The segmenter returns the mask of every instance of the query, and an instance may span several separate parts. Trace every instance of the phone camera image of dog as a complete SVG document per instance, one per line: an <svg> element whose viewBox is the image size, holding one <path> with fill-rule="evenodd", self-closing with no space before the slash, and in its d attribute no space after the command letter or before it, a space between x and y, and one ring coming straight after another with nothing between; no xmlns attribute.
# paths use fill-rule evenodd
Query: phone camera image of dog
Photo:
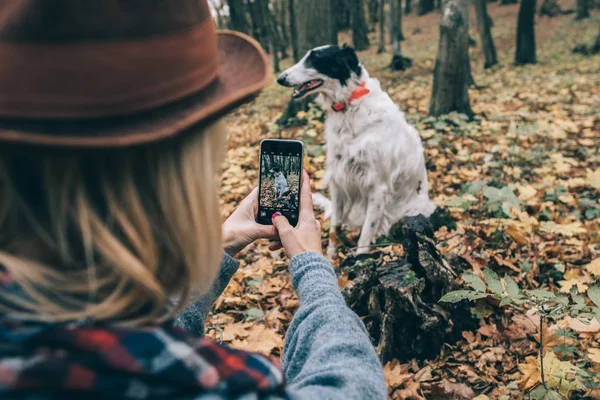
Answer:
<svg viewBox="0 0 600 400"><path fill-rule="evenodd" d="M264 207L269 207L281 209L294 210L299 209L299 195L302 165L302 157L295 155L267 154L262 154L261 160L260 206Z"/></svg>
<svg viewBox="0 0 600 400"><path fill-rule="evenodd" d="M428 217L437 208L428 196L428 183L423 146L418 131L406 121L404 114L386 92L382 90L379 81L371 77L351 47L323 46L309 51L299 62L282 73L277 80L280 85L293 88L293 99L301 99L311 94L318 94L316 101L326 113L325 126L325 135L327 146L325 180L331 199L317 193L312 197L315 205L324 209L326 216L331 216L328 255L333 256L337 250L336 233L339 226L345 224L352 228L361 228L357 253L369 252L370 247L379 236L387 234L392 224L404 217L422 214Z"/></svg>

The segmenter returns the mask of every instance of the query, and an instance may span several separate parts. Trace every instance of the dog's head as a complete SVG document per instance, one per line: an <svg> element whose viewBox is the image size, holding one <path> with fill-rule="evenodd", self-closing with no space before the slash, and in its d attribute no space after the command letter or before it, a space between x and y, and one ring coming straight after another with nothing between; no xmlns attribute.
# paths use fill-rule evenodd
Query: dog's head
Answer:
<svg viewBox="0 0 600 400"><path fill-rule="evenodd" d="M337 46L329 45L312 49L295 65L283 72L279 77L277 81L280 85L288 87L295 87L293 95L293 99L299 99L309 94L324 92L337 92L342 87L346 86L349 80L354 77L358 79L361 75L362 69L354 49L345 45L341 48Z"/></svg>
<svg viewBox="0 0 600 400"><path fill-rule="evenodd" d="M276 176L280 173L280 169L276 167L272 168L269 172L270 173L274 176Z"/></svg>

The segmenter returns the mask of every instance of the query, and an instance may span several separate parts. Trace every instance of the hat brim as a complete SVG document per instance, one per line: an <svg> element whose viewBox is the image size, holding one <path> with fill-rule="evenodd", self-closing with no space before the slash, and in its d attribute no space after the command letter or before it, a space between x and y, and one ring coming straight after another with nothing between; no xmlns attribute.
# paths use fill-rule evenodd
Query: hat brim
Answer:
<svg viewBox="0 0 600 400"><path fill-rule="evenodd" d="M218 31L217 40L220 56L219 77L199 93L161 107L125 116L97 119L67 120L33 120L0 118L0 143L9 143L61 147L124 147L159 141L185 132L192 128L215 119L251 99L267 85L271 78L271 71L267 57L259 44L253 39L241 33L232 31Z"/></svg>

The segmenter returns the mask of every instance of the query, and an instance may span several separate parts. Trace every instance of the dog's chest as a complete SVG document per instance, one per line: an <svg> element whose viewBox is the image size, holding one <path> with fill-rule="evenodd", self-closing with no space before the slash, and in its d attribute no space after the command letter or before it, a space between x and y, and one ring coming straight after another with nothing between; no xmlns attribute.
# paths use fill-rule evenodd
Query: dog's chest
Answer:
<svg viewBox="0 0 600 400"><path fill-rule="evenodd" d="M349 123L342 118L331 121L327 121L326 130L328 151L327 152L327 164L326 173L328 182L347 189L358 189L369 184L365 179L367 174L368 164L367 150L360 135L356 135Z"/></svg>

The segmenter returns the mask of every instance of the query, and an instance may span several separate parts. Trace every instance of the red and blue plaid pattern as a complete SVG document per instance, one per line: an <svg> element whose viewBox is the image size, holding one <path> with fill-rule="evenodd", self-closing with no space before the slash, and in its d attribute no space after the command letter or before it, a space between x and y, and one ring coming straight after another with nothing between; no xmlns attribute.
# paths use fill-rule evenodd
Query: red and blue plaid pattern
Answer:
<svg viewBox="0 0 600 400"><path fill-rule="evenodd" d="M106 399L193 398L201 394L216 393L229 397L247 393L266 394L281 393L285 385L282 371L274 359L257 353L251 353L233 349L216 343L210 339L194 337L169 323L158 326L140 327L128 327L116 325L98 325L33 323L22 321L0 314L0 398L18 398L34 393L36 399L53 398L101 398ZM0 266L0 290L18 294L19 289Z"/></svg>
<svg viewBox="0 0 600 400"><path fill-rule="evenodd" d="M0 399L9 394L15 395L25 392L46 392L57 393L90 392L108 399L114 394L130 399L143 399L161 396L182 396L215 392L231 395L239 395L245 393L279 393L284 387L283 374L274 360L265 356L233 349L216 343L208 338L196 338L171 325L142 328L120 327L70 327L66 325L38 324L34 325L21 323L4 318L0 323Z"/></svg>

